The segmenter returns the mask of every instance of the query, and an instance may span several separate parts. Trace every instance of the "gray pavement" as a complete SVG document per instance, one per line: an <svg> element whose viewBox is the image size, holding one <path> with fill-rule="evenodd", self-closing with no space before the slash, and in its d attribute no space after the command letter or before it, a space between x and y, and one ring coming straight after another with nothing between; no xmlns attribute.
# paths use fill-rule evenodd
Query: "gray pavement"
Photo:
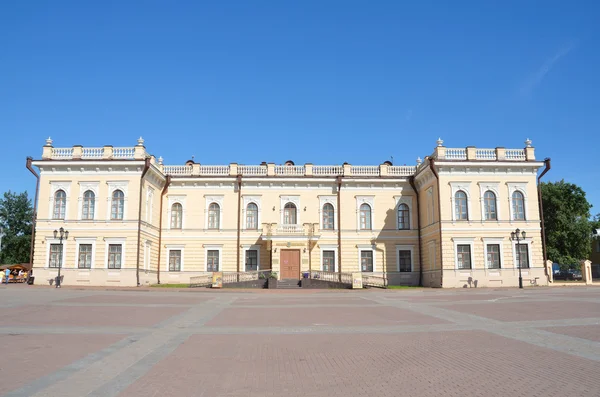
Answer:
<svg viewBox="0 0 600 397"><path fill-rule="evenodd" d="M0 395L9 396L433 396L600 396L600 287L436 290L432 289L346 291L303 291L117 290L52 288L11 285L0 287L0 336L4 344L0 356Z"/></svg>

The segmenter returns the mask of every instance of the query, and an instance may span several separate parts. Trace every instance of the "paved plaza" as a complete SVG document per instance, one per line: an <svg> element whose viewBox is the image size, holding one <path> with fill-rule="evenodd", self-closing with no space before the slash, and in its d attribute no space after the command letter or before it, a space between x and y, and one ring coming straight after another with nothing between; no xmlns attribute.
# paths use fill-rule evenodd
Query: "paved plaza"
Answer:
<svg viewBox="0 0 600 397"><path fill-rule="evenodd" d="M342 291L263 290L259 291L145 290L58 289L38 286L11 285L0 287L2 349L0 355L0 396L103 396L288 396L600 396L600 287L447 290L429 289Z"/></svg>

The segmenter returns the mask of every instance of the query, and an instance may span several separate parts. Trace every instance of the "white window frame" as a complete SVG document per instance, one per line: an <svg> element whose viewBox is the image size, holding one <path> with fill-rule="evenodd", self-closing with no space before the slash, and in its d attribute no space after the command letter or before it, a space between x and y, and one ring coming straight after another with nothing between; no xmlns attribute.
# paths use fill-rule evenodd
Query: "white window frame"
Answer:
<svg viewBox="0 0 600 397"><path fill-rule="evenodd" d="M99 191L100 182L79 182L78 212L78 219L86 221L94 221L98 219L98 213ZM83 207L84 195L88 190L94 192L94 211L92 219L83 219Z"/></svg>
<svg viewBox="0 0 600 397"><path fill-rule="evenodd" d="M75 254L76 260L75 267L79 270L87 270L94 269L95 265L96 249L96 243L97 239L95 238L75 238L76 246L76 256ZM86 245L92 245L91 264L90 268L79 268L79 250L81 244Z"/></svg>
<svg viewBox="0 0 600 397"><path fill-rule="evenodd" d="M360 196L355 196L356 202L356 212L357 222L356 226L358 232L372 232L376 230L375 225L375 205L374 201L376 196L368 195L362 195ZM360 208L362 204L369 204L371 212L370 215L371 219L370 220L371 229L361 229L360 218L361 212Z"/></svg>
<svg viewBox="0 0 600 397"><path fill-rule="evenodd" d="M165 263L166 267L165 271L168 272L179 273L184 272L185 267L184 266L184 261L185 255L184 253L185 249L185 245L178 245L174 244L172 245L166 245L166 258ZM169 262L170 258L170 251L181 251L181 261L180 270L178 271L171 271Z"/></svg>
<svg viewBox="0 0 600 397"><path fill-rule="evenodd" d="M361 260L361 255L362 251L372 251L373 255L372 254L373 260L373 269L372 273L374 273L377 271L376 264L376 255L377 251L376 249L376 245L359 245L357 246L358 250L358 271L362 273ZM364 272L367 273L369 272Z"/></svg>
<svg viewBox="0 0 600 397"><path fill-rule="evenodd" d="M479 182L480 192L481 221L482 222L500 222L501 218L500 193L500 183L492 182ZM486 220L485 213L485 200L484 196L487 191L490 191L495 194L495 198L496 220Z"/></svg>
<svg viewBox="0 0 600 397"><path fill-rule="evenodd" d="M63 221L68 219L69 212L71 181L50 181L50 187L49 208L48 219L52 221ZM65 202L65 215L64 219L54 219L54 215L55 193L59 190L64 190L66 199Z"/></svg>
<svg viewBox="0 0 600 397"><path fill-rule="evenodd" d="M453 240L454 248L455 270L462 271L470 271L475 270L475 261L474 244L475 238L464 238L466 237L460 238L455 237L451 239ZM471 269L460 269L458 266L458 252L457 245L470 245L470 253Z"/></svg>
<svg viewBox="0 0 600 397"><path fill-rule="evenodd" d="M262 211L261 204L261 195L242 195L243 208L242 209L242 230L261 231L261 215ZM247 208L250 203L254 203L257 207L258 210L257 215L257 229L248 229L246 219Z"/></svg>
<svg viewBox="0 0 600 397"><path fill-rule="evenodd" d="M507 182L508 191L509 195L508 196L509 208L510 220L511 224L515 222L530 222L528 211L528 206L527 183L525 182L521 183L517 183ZM513 194L516 190L523 194L524 201L523 206L524 204L524 214L525 220L514 220L514 213L512 199Z"/></svg>
<svg viewBox="0 0 600 397"><path fill-rule="evenodd" d="M204 272L208 272L207 268L208 258L208 251L211 250L215 250L219 251L219 272L223 272L223 254L222 256L223 244L219 244L207 245L205 243L204 248Z"/></svg>
<svg viewBox="0 0 600 397"><path fill-rule="evenodd" d="M395 196L396 203L395 208L396 230L412 230L416 228L413 223L413 196ZM409 214L409 229L399 229L398 211L401 204L405 204L408 206Z"/></svg>
<svg viewBox="0 0 600 397"><path fill-rule="evenodd" d="M126 265L126 238L119 237L117 238L104 238L105 244L105 255L104 264L103 268L104 268L110 271L118 271L124 269ZM120 269L109 269L108 266L109 249L109 245L117 245L121 244L122 248L121 255L121 265Z"/></svg>
<svg viewBox="0 0 600 397"><path fill-rule="evenodd" d="M54 268L49 266L50 254L50 248L51 244L60 244L60 238L46 237L46 261L44 267L46 269L54 270L58 270L58 267ZM67 241L69 240L63 239L63 243L61 263L61 268L65 268L66 261Z"/></svg>
<svg viewBox="0 0 600 397"><path fill-rule="evenodd" d="M219 231L224 229L223 221L224 205L223 207L224 199L224 195L205 195L205 207L204 211L205 223L204 221L205 226L205 230L210 231ZM219 204L219 224L217 229L209 229L209 206L213 203Z"/></svg>
<svg viewBox="0 0 600 397"><path fill-rule="evenodd" d="M324 245L319 245L320 253L320 271L324 271L323 268L323 251L333 251L334 253L334 268L333 272L337 272L338 268L338 245L332 245L322 244Z"/></svg>
<svg viewBox="0 0 600 397"><path fill-rule="evenodd" d="M490 270L492 271L501 269L506 268L506 265L504 255L503 246L504 238L483 238L484 250L484 265L486 270ZM489 267L488 258L488 244L499 245L500 266L499 269Z"/></svg>
<svg viewBox="0 0 600 397"><path fill-rule="evenodd" d="M154 189L151 187L147 187L146 200L146 222L150 224L152 223L153 213L153 203Z"/></svg>
<svg viewBox="0 0 600 397"><path fill-rule="evenodd" d="M452 221L453 223L458 222L466 222L463 220L458 220L456 210L456 194L458 191L462 191L466 194L467 198L467 214L468 220L466 221L470 223L473 221L472 212L472 203L470 190L471 182L450 182L451 192Z"/></svg>
<svg viewBox="0 0 600 397"><path fill-rule="evenodd" d="M185 226L186 201L186 195L167 195L168 207L167 212L168 230L183 230ZM172 229L171 224L172 205L178 202L182 207L181 229Z"/></svg>
<svg viewBox="0 0 600 397"><path fill-rule="evenodd" d="M396 271L399 273L407 273L405 272L400 272L400 258L398 254L398 251L410 251L411 268L410 272L414 272L415 267L414 258L414 245L395 245L396 249L395 253L396 259Z"/></svg>
<svg viewBox="0 0 600 397"><path fill-rule="evenodd" d="M260 249L260 245L243 245L243 270L240 271L246 272L246 251L250 250L254 250L257 251L257 271L261 271L260 254L261 256ZM220 256L220 260L221 262L221 258Z"/></svg>
<svg viewBox="0 0 600 397"><path fill-rule="evenodd" d="M526 245L528 246L527 251L528 249L528 261L529 267L527 268L521 268L527 270L533 268L532 253L531 245L532 243L532 239L528 237L524 240L520 240L519 244L522 245ZM513 264L514 269L518 269L517 252L516 246L518 241L514 240L516 241L511 240L512 244L512 248Z"/></svg>
<svg viewBox="0 0 600 397"><path fill-rule="evenodd" d="M319 216L320 230L334 231L338 231L337 223L338 219L337 206L337 196L333 195L329 196L330 195L323 196L318 196L319 200L319 210L318 212ZM334 216L333 229L325 229L323 219L323 208L325 204L332 204L334 211Z"/></svg>
<svg viewBox="0 0 600 397"><path fill-rule="evenodd" d="M127 211L128 207L128 181L115 181L117 182L110 181L106 182L108 189L107 203L107 207L106 220L113 222L125 221L129 219ZM120 190L123 192L124 196L123 215L123 219L112 219L111 216L112 202L113 194L115 190Z"/></svg>
<svg viewBox="0 0 600 397"><path fill-rule="evenodd" d="M294 195L281 195L280 198L280 225L284 225L285 214L284 211L286 203L293 203L296 207L296 225L302 225L301 220L301 215L302 209L301 207L300 196Z"/></svg>

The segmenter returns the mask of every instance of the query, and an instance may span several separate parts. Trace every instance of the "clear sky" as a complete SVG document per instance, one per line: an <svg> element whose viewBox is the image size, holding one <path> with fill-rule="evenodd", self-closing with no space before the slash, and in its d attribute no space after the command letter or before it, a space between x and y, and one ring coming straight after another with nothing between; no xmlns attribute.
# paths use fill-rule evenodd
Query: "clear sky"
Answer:
<svg viewBox="0 0 600 397"><path fill-rule="evenodd" d="M544 180L566 179L582 186L595 206L593 213L600 212L598 136L600 129L600 2L588 1L372 1L332 0L272 1L250 0L228 1L1 1L0 5L0 128L3 163L0 190L34 191L34 179L24 167L27 154L39 159L44 139L51 135L56 146L133 146L140 135L151 153L164 156L166 164L180 164L193 157L203 164L282 162L286 160L324 164L378 164L393 157L395 164L414 164L416 157L430 154L439 136L449 148L465 146L523 148L526 137L532 139L538 158L552 157L553 167Z"/></svg>

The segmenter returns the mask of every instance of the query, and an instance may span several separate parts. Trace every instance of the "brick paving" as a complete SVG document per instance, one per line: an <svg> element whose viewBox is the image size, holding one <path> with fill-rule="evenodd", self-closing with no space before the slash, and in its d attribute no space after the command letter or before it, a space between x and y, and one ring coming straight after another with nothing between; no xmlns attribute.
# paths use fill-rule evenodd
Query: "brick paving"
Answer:
<svg viewBox="0 0 600 397"><path fill-rule="evenodd" d="M0 288L0 335L4 343L0 359L0 395L15 396L290 396L600 396L600 287L443 290L416 289L391 291L213 291L201 290L163 291L145 289L124 291L64 289L10 285Z"/></svg>

